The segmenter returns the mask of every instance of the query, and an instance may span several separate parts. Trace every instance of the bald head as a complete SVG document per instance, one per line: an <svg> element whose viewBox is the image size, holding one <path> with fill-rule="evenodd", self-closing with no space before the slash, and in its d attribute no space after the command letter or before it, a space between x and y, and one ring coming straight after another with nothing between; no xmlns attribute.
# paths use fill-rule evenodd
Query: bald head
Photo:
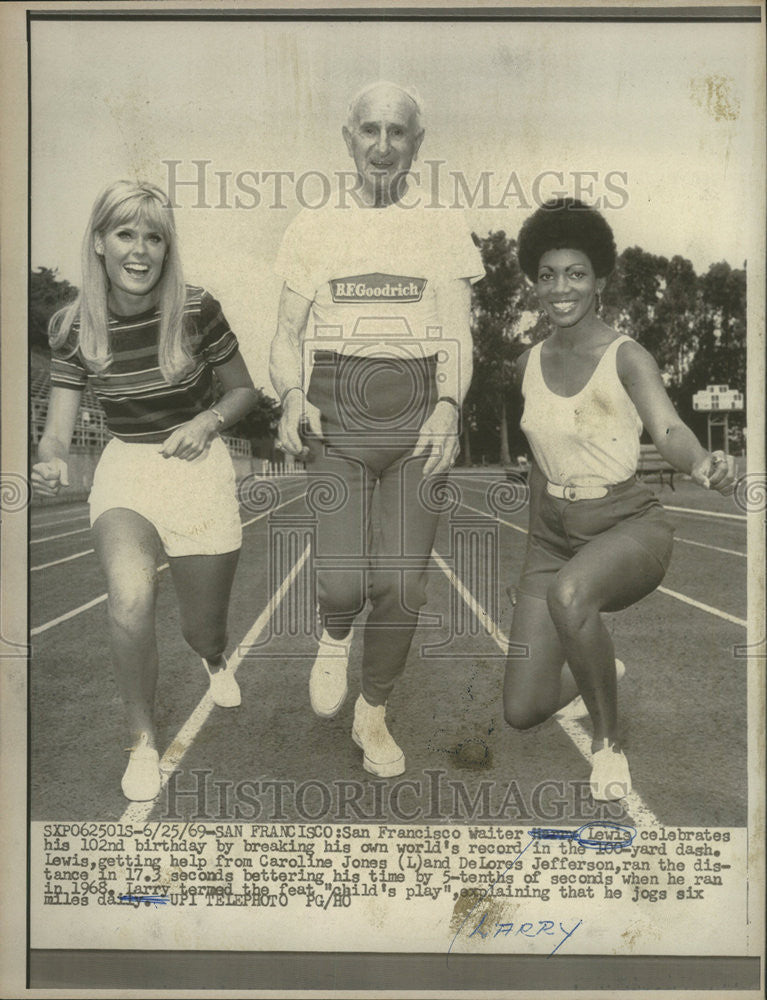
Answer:
<svg viewBox="0 0 767 1000"><path fill-rule="evenodd" d="M403 112L412 116L412 122L416 131L422 131L423 108L421 99L413 88L405 88L397 84L387 81L377 81L367 85L355 94L348 106L347 113L347 127L352 129L371 106L381 102L383 106Z"/></svg>
<svg viewBox="0 0 767 1000"><path fill-rule="evenodd" d="M356 95L349 107L349 120L342 130L349 154L354 160L359 179L362 198L370 205L384 206L401 200L407 188L407 177L413 161L417 156L424 133L420 123L420 105L416 96L398 85L382 81L367 87Z"/></svg>

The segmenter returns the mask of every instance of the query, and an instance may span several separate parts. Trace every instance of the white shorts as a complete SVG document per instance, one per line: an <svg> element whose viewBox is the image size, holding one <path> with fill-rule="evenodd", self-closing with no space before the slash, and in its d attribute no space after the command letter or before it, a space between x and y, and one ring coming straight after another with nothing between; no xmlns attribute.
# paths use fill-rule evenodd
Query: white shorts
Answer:
<svg viewBox="0 0 767 1000"><path fill-rule="evenodd" d="M227 447L220 438L215 438L206 452L193 461L160 455L161 444L127 443L115 438L104 449L96 469L89 498L91 527L106 510L125 507L136 512L155 526L167 556L222 554L241 548L242 536L234 468Z"/></svg>

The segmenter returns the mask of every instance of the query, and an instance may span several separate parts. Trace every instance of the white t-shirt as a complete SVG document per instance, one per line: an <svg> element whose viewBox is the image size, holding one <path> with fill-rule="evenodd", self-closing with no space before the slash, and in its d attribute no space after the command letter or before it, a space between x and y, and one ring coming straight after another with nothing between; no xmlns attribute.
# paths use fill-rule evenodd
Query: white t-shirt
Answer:
<svg viewBox="0 0 767 1000"><path fill-rule="evenodd" d="M384 208L364 208L353 204L343 209L329 206L316 210L304 209L288 226L274 268L289 288L313 302L304 340L318 349L370 356L432 356L440 349L441 321L437 311L436 286L458 277L476 281L484 275L482 260L461 212L445 209L403 208L395 204Z"/></svg>

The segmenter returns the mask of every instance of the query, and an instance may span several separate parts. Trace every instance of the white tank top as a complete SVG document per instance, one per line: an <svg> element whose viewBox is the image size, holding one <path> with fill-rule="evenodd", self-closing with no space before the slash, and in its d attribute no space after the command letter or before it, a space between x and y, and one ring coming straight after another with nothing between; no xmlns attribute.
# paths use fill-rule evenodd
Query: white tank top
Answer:
<svg viewBox="0 0 767 1000"><path fill-rule="evenodd" d="M617 373L616 359L618 347L631 337L618 336L606 349L585 387L576 395L563 397L551 392L545 384L541 368L541 343L531 349L523 380L524 409L521 424L537 463L550 482L562 485L612 485L629 479L636 471L640 451L639 444L642 422Z"/></svg>

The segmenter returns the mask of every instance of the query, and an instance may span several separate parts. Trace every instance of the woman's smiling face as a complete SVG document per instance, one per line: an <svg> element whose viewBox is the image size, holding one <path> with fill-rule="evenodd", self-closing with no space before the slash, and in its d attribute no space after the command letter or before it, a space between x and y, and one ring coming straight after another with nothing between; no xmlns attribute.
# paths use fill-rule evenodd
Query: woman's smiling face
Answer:
<svg viewBox="0 0 767 1000"><path fill-rule="evenodd" d="M586 254L576 249L557 249L548 251L541 256L535 286L540 303L553 323L559 327L568 328L575 326L587 316L595 312L596 296L604 288L605 279L596 277L591 262Z"/></svg>
<svg viewBox="0 0 767 1000"><path fill-rule="evenodd" d="M128 315L143 311L156 303L156 289L162 275L164 261L168 247L164 235L148 221L140 216L126 223L109 229L102 235L96 235L94 245L97 253L102 256L110 284L109 294L111 303L117 311Z"/></svg>

